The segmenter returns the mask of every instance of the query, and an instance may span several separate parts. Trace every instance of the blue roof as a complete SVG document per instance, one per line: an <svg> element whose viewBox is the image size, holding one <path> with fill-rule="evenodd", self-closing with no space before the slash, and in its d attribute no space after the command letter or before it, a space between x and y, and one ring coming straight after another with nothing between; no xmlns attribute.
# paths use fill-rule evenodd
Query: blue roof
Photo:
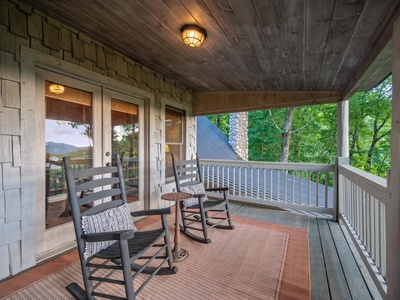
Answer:
<svg viewBox="0 0 400 300"><path fill-rule="evenodd" d="M197 154L200 159L213 159L236 160L241 160L236 154L229 144L228 139L222 131L216 126L205 116L199 116L201 117L196 117L197 121Z"/></svg>

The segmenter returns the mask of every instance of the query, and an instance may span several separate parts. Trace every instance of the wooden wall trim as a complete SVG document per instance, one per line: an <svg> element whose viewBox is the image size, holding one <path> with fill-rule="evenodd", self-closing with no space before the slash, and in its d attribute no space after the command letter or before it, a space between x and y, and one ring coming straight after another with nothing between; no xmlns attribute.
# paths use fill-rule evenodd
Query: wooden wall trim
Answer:
<svg viewBox="0 0 400 300"><path fill-rule="evenodd" d="M35 126L32 125L35 123L35 97L34 93L35 79L34 61L22 58L21 63L21 99L25 100L21 102L21 138L21 155L21 206L21 233L22 233L20 254L21 266L22 270L26 269L36 264L36 241L35 237L36 227L36 208L35 198L36 190L36 183L31 179L35 178L35 152L36 146L32 139L35 135ZM11 256L17 256L17 253L12 253Z"/></svg>
<svg viewBox="0 0 400 300"><path fill-rule="evenodd" d="M193 115L195 116L236 112L268 109L273 108L282 108L296 106L300 106L330 103L335 103L342 100L342 94L338 91L289 91L285 92L281 91L261 92L211 92L197 91L193 93Z"/></svg>
<svg viewBox="0 0 400 300"><path fill-rule="evenodd" d="M387 286L387 299L400 299L400 254L399 256L400 243L400 187L399 183L400 179L400 95L400 16L394 24L393 41L393 60L392 64L393 70L392 77L393 81L392 98L392 127L390 140L391 162L390 172L388 177L389 183L389 192L390 197L386 209L386 246L387 278L386 276Z"/></svg>

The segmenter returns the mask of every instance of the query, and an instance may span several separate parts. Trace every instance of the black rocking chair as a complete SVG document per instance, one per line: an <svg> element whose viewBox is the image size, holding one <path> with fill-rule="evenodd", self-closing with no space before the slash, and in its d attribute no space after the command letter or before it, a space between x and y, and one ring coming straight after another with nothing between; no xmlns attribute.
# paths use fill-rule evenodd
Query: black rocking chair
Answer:
<svg viewBox="0 0 400 300"><path fill-rule="evenodd" d="M69 198L78 248L84 285L84 290L76 283L72 283L66 287L70 294L76 299L92 299L99 297L110 299L133 299L156 274L160 275L175 274L178 270L173 265L173 259L167 227L166 214L170 214L170 208L129 212L121 165L119 155L116 160L116 166L98 167L76 171L72 169L70 157L64 157L65 172ZM151 215L160 215L161 223L160 228L147 231L136 231L131 218L137 216L149 216ZM113 286L122 286L121 293L125 290L125 296L110 294L109 290ZM139 275L143 276L138 286L134 286L134 281ZM77 194L84 196L78 199Z"/></svg>
<svg viewBox="0 0 400 300"><path fill-rule="evenodd" d="M179 203L181 211L182 223L181 232L193 239L199 242L206 243L212 243L208 236L208 229L213 227L223 229L234 229L232 223L227 195L228 188L224 187L212 188L205 189L202 180L200 164L196 154L196 159L188 160L176 161L173 153L172 158L176 187L179 192L187 192L193 194L193 198ZM206 195L206 191L223 192L223 199L215 200L209 199ZM194 233L201 231L201 234Z"/></svg>

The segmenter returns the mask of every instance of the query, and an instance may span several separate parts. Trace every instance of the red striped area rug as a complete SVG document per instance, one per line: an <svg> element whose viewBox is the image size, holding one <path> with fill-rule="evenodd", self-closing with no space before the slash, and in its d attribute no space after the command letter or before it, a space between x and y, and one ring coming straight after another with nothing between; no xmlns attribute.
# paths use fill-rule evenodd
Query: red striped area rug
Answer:
<svg viewBox="0 0 400 300"><path fill-rule="evenodd" d="M177 263L178 273L174 275L154 277L137 298L145 300L172 299L182 299L186 300L199 299L310 299L310 284L308 244L307 231L303 230L235 216L234 220L235 230L212 229L210 235L212 240L212 244L203 244L195 242L181 235L181 246L189 252L189 257L184 261ZM48 274L38 275L34 280L34 273L27 277L27 272L0 284L0 299L72 299L65 289L68 284L75 281L82 285L80 266L78 261L72 263L68 260L64 267L54 269L51 265L53 261L41 266L44 270L54 270ZM122 288L112 288L112 293L119 296L125 296ZM153 227L149 219L136 227ZM173 216L168 217L171 231L171 240L173 237ZM14 283L14 290L7 288L7 282ZM76 251L68 255L77 257ZM23 283L18 286L15 282Z"/></svg>

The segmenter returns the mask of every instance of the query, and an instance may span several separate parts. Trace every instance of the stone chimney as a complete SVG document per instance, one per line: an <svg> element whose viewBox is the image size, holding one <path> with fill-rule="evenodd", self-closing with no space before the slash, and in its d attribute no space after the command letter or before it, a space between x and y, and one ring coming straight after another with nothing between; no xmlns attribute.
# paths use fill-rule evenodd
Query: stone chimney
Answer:
<svg viewBox="0 0 400 300"><path fill-rule="evenodd" d="M231 113L229 120L229 143L239 157L245 160L248 160L248 112L242 112L238 113Z"/></svg>

